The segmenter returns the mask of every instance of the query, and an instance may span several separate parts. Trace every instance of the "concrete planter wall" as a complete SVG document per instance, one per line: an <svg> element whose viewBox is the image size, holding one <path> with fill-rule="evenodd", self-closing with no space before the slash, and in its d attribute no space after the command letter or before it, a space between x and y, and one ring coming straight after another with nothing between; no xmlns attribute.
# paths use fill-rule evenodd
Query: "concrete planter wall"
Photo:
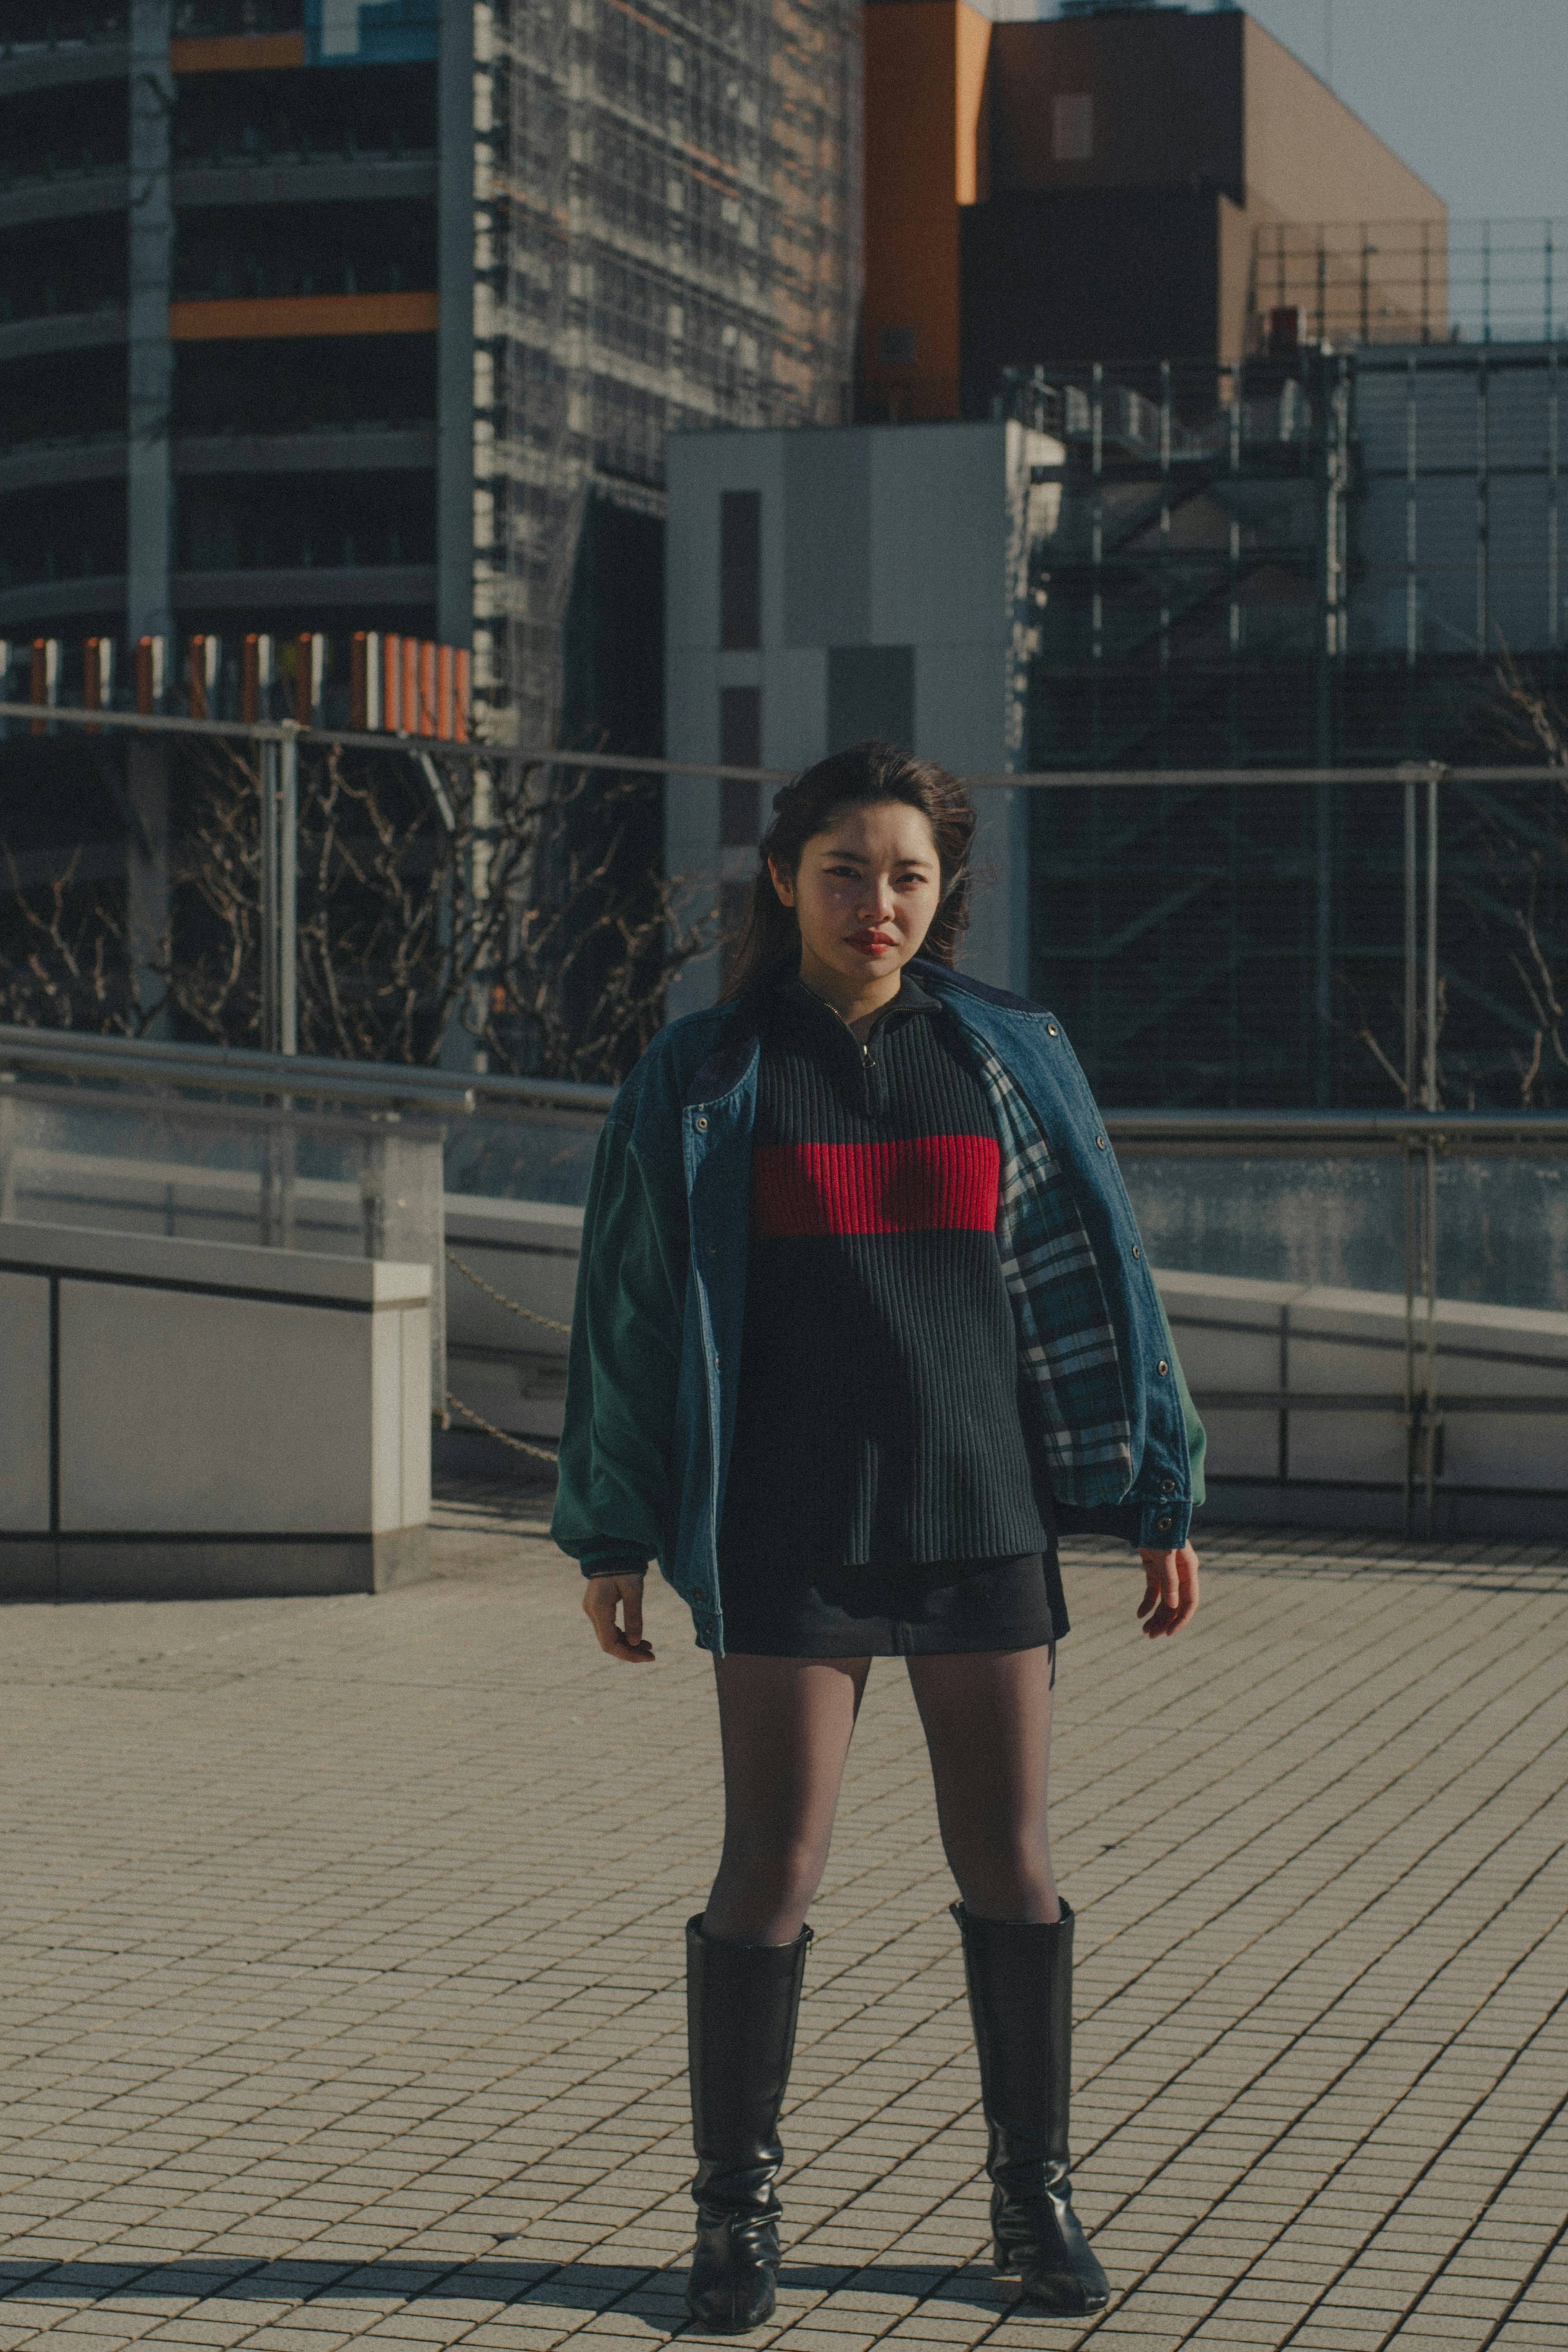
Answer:
<svg viewBox="0 0 1568 2352"><path fill-rule="evenodd" d="M1403 1532L1408 1435L1406 1411L1406 1309L1403 1296L1168 1272L1157 1276L1184 1368L1209 1433L1209 1511L1217 1519ZM1437 1422L1432 1500L1435 1535L1561 1542L1568 1518L1568 1314L1439 1300L1435 1317ZM1424 1456L1416 1446L1416 1526L1425 1528ZM1417 1353L1416 1405L1425 1403L1425 1355ZM1416 1329L1424 1347L1425 1314L1418 1309Z"/></svg>
<svg viewBox="0 0 1568 2352"><path fill-rule="evenodd" d="M1166 1271L1156 1274L1185 1368L1208 1428L1209 1519L1403 1533L1406 1493L1405 1306L1402 1295ZM1568 1315L1442 1300L1437 1315L1439 1425L1434 1496L1434 1533L1557 1541L1568 1521ZM449 1266L447 1336L454 1390L498 1427L547 1444L559 1433L568 1341L564 1335L510 1314ZM448 1245L496 1291L556 1323L570 1322L582 1213L548 1204L446 1198ZM1425 1526L1425 1485L1416 1478L1417 1526Z"/></svg>
<svg viewBox="0 0 1568 2352"><path fill-rule="evenodd" d="M430 1274L427 1266L9 1222L0 1224L0 1598L18 1600L193 1597L373 1591L427 1571L430 1492Z"/></svg>

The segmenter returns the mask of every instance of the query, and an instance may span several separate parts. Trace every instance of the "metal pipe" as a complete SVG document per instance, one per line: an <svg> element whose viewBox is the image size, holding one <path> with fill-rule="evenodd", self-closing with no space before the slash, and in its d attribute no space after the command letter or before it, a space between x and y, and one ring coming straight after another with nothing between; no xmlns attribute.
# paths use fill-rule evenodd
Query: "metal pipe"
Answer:
<svg viewBox="0 0 1568 2352"><path fill-rule="evenodd" d="M1342 782L1361 787L1399 785L1426 773L1426 765L1406 761L1392 765L1119 770L1082 769L963 773L959 779L970 789L1180 788L1251 786L1274 789ZM649 774L669 778L728 779L776 784L791 782L800 771L539 748L520 748L505 752L508 763L518 768L546 766ZM48 723L128 729L134 731L281 741L282 727L150 717L133 713L48 706ZM1445 772L1452 782L1474 784L1554 782L1568 785L1568 768L1514 762L1450 768ZM424 749L398 735L340 730L295 728L296 742L389 752ZM435 742L433 755L463 762L495 762L497 745ZM0 718L37 721L42 706L0 700Z"/></svg>
<svg viewBox="0 0 1568 2352"><path fill-rule="evenodd" d="M278 776L276 860L277 878L277 1051L289 1057L298 1052L298 730L287 721L277 756Z"/></svg>
<svg viewBox="0 0 1568 2352"><path fill-rule="evenodd" d="M289 1059L246 1047L183 1044L0 1024L0 1066L68 1077L107 1076L251 1095L287 1092L303 1100L372 1102L388 1107L465 1116L489 1106L502 1111L535 1107L592 1114L609 1109L617 1092L614 1086L299 1055ZM1568 1141L1568 1111L1348 1111L1163 1110L1131 1108L1103 1112L1104 1129L1120 1146L1135 1151L1234 1150L1244 1157L1266 1149L1324 1150L1333 1146L1381 1154L1422 1148L1430 1134L1468 1150L1561 1150Z"/></svg>
<svg viewBox="0 0 1568 2352"><path fill-rule="evenodd" d="M1404 1387L1406 1419L1404 1493L1405 1536L1408 1542L1414 1533L1414 1486L1417 1434L1415 1412L1416 1298L1418 1277L1416 1256L1416 1211L1413 1154L1407 1143L1404 1150L1402 1201L1405 1287L1404 1349ZM1406 1110L1414 1109L1416 1097L1416 787L1412 776L1404 788L1404 1091Z"/></svg>
<svg viewBox="0 0 1568 2352"><path fill-rule="evenodd" d="M259 1030L263 1051L275 1055L280 1051L279 984L278 765L280 746L274 740L265 740L258 745L259 845L260 1016Z"/></svg>
<svg viewBox="0 0 1568 2352"><path fill-rule="evenodd" d="M1423 1434L1427 1537L1435 1537L1435 1492L1438 1429L1437 1407L1436 1330L1437 1274L1437 1138L1429 1136L1426 1141L1422 1218L1426 1318L1426 1367L1424 1431ZM1427 779L1426 865L1426 1016L1424 1108L1430 1115L1438 1111L1438 994L1437 957L1440 770L1435 765Z"/></svg>
<svg viewBox="0 0 1568 2352"><path fill-rule="evenodd" d="M1426 1024L1423 1108L1431 1113L1438 1110L1437 1045L1438 984L1437 950L1439 785L1444 772L1435 765L1428 777L1427 801L1425 978Z"/></svg>

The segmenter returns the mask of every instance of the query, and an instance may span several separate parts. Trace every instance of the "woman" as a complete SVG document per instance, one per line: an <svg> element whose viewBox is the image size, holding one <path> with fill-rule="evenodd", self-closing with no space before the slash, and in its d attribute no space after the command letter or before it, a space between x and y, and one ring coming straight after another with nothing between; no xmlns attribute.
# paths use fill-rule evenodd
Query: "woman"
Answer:
<svg viewBox="0 0 1568 2352"><path fill-rule="evenodd" d="M1197 1561L1186 1540L1204 1444L1099 1115L1058 1023L1035 1006L954 972L968 908L974 812L951 775L892 747L872 743L823 761L778 794L726 1003L664 1029L620 1090L601 1141L585 1219L553 1533L587 1577L584 1605L606 1653L643 1663L643 1572L656 1558L715 1658L726 1785L726 1838L714 1889L685 1938L698 2232L686 2299L708 2328L741 2333L772 2313L779 2253L779 2129L810 1930L805 1917L825 1864L841 1777L873 1655L904 1655L927 1739L978 2049L997 2264L1021 2270L1024 2296L1057 2313L1098 2311L1108 2286L1072 2212L1069 2170L1072 1915L1051 1876L1045 1793L1056 1641L1069 1630L1055 1548L1061 1528L1115 1528L1142 1550L1145 1633L1174 1634L1197 1607Z"/></svg>

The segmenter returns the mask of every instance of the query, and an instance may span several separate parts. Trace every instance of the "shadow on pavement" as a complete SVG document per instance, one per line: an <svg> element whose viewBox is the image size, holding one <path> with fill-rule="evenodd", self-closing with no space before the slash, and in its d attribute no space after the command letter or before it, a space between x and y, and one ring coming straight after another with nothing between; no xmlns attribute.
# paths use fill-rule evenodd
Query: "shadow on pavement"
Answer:
<svg viewBox="0 0 1568 2352"><path fill-rule="evenodd" d="M588 2305L644 2292L673 2297L684 2287L685 2269L497 2256L445 2262L387 2257L362 2262L194 2257L155 2263L94 2261L0 2260L0 2309L8 2296L75 2302L140 2294L173 2299L307 2303L321 2296L428 2301L461 2299L510 2302L525 2296ZM1009 2289L983 2266L883 2263L836 2265L785 2261L779 2274L780 2287L831 2292L853 2284L856 2291L923 2300L961 2284L966 2299L1009 2300Z"/></svg>

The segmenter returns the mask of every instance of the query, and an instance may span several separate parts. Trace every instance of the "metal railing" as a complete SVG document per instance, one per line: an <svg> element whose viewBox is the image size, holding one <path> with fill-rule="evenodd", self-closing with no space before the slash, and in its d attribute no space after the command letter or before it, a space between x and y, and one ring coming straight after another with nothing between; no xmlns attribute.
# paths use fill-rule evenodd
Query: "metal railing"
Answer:
<svg viewBox="0 0 1568 2352"><path fill-rule="evenodd" d="M1467 1161L1568 1163L1568 1112L1224 1112L1127 1109L1103 1114L1145 1221L1146 1234L1158 1227L1157 1202L1172 1190L1171 1163L1306 1163L1325 1229L1315 1262L1299 1199L1290 1203L1281 1263L1252 1271L1284 1272L1293 1249L1300 1287L1345 1279L1322 1272L1333 1255L1326 1229L1334 1218L1336 1170L1357 1160L1397 1165L1400 1183L1376 1213L1404 1265L1403 1372L1399 1393L1200 1388L1200 1408L1281 1415L1283 1446L1291 1413L1401 1414L1406 1431L1405 1508L1412 1533L1422 1504L1428 1530L1437 1507L1442 1430L1449 1414L1563 1414L1564 1395L1526 1391L1491 1397L1444 1391L1439 1356L1438 1171ZM591 1131L613 1100L614 1088L550 1079L352 1063L220 1046L182 1045L0 1026L0 1073L76 1084L84 1103L100 1099L105 1080L140 1091L161 1088L270 1102L314 1101L390 1117L407 1112L444 1115L460 1145L464 1122L486 1116L519 1129L568 1115L584 1140L570 1174L575 1200L585 1197ZM1200 1252L1205 1275L1238 1271L1239 1258L1228 1243ZM1207 1178L1198 1191L1217 1197L1218 1188Z"/></svg>

